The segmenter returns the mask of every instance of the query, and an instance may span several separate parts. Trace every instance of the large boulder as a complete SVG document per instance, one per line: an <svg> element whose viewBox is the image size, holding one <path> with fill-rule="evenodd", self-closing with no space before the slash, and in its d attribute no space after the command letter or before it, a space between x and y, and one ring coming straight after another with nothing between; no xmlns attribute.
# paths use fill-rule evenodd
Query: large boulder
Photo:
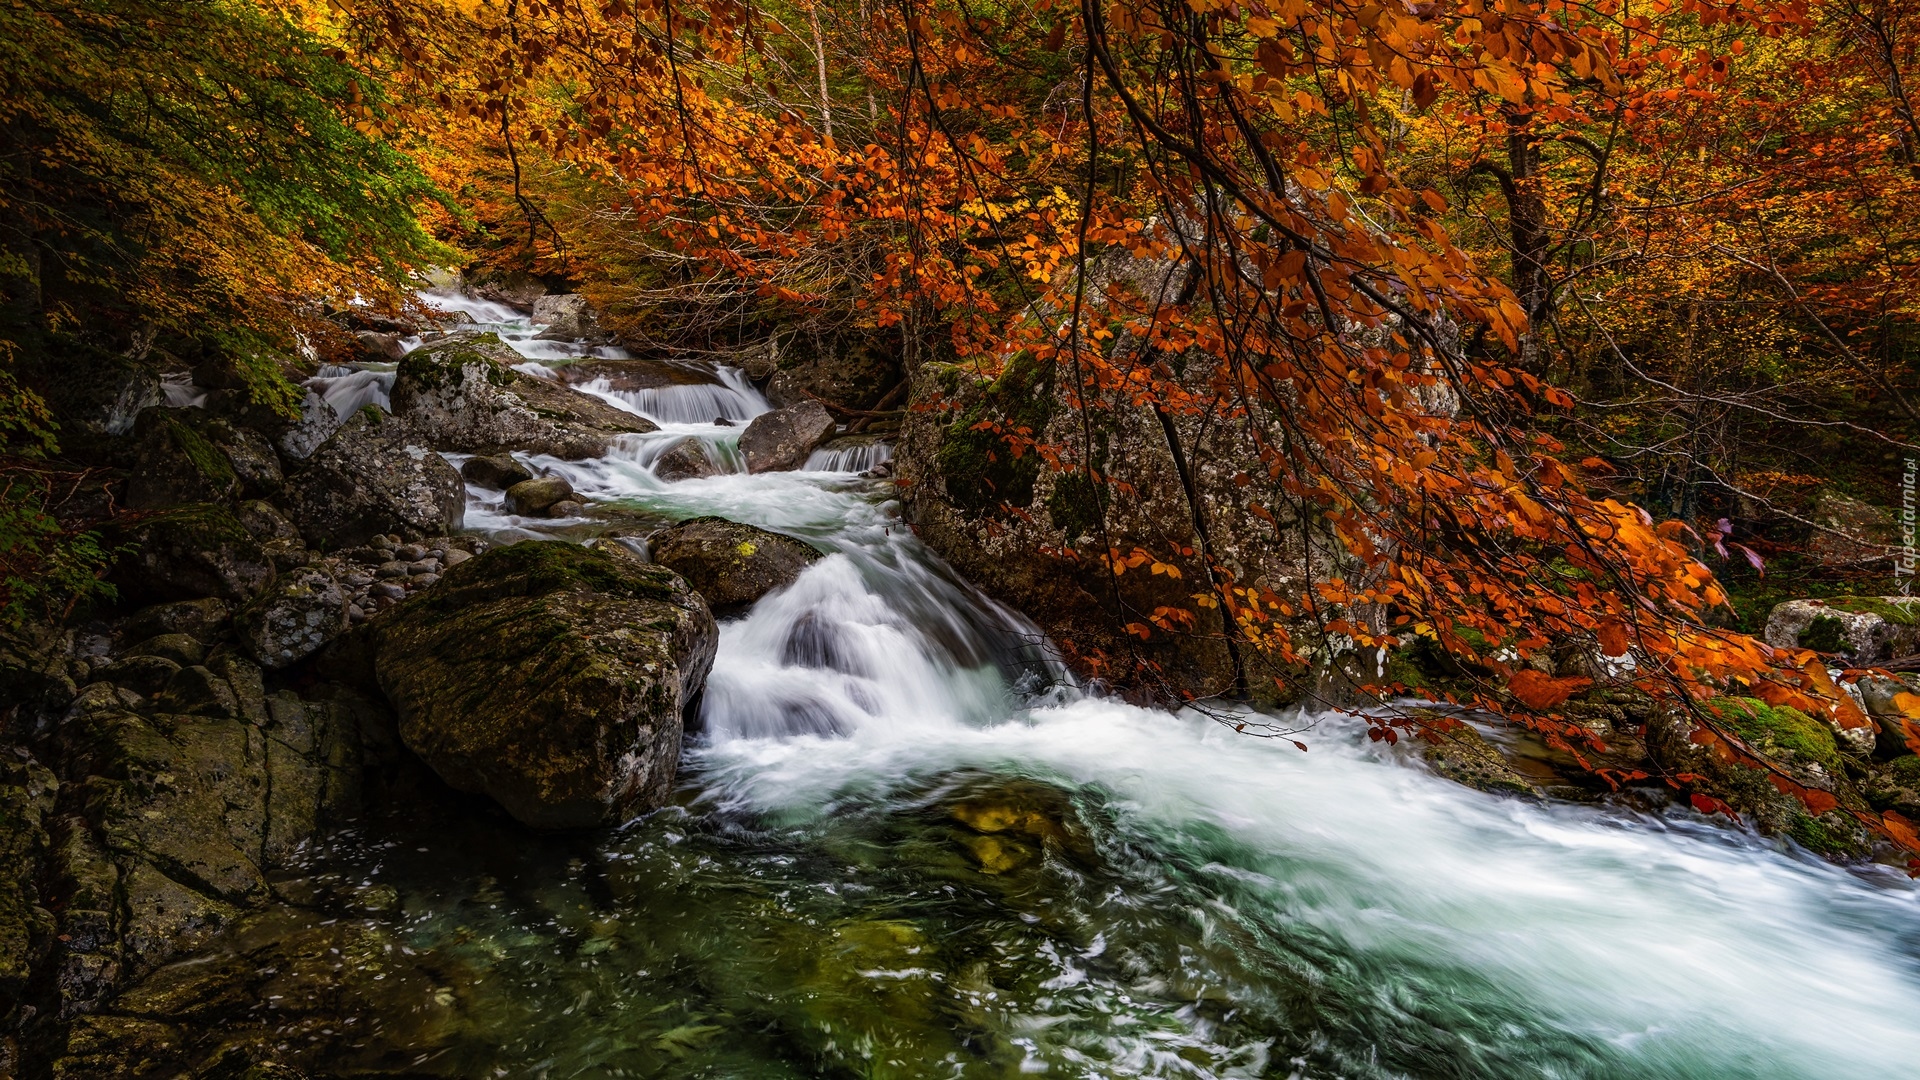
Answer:
<svg viewBox="0 0 1920 1080"><path fill-rule="evenodd" d="M212 502L178 507L133 521L120 530L125 549L111 577L129 600L191 599L210 596L229 601L247 601L266 587L275 577L275 567L263 546L229 509Z"/></svg>
<svg viewBox="0 0 1920 1080"><path fill-rule="evenodd" d="M826 407L817 401L806 402L764 413L754 418L740 437L739 446L750 473L796 470L803 466L814 449L823 444L836 433L836 424Z"/></svg>
<svg viewBox="0 0 1920 1080"><path fill-rule="evenodd" d="M1776 605L1769 614L1763 638L1777 648L1804 648L1843 656L1854 666L1871 666L1920 652L1920 597L1841 597L1791 600Z"/></svg>
<svg viewBox="0 0 1920 1080"><path fill-rule="evenodd" d="M717 616L747 608L770 592L788 585L809 565L823 557L820 552L798 539L718 517L701 517L678 523L653 534L648 541L653 561L681 575L704 598Z"/></svg>
<svg viewBox="0 0 1920 1080"><path fill-rule="evenodd" d="M466 293L476 298L506 305L523 313L531 313L539 298L547 294L547 285L532 275L519 270L464 281Z"/></svg>
<svg viewBox="0 0 1920 1080"><path fill-rule="evenodd" d="M283 481L279 458L266 438L247 427L236 426L200 407L153 408L142 411L132 426L133 456L127 488L128 504L135 509L160 509L188 503L229 501L245 496L265 496L278 491Z"/></svg>
<svg viewBox="0 0 1920 1080"><path fill-rule="evenodd" d="M393 411L434 448L487 455L516 451L547 454L567 460L604 456L618 435L654 431L653 423L554 381L513 370L525 360L492 334L460 332L416 350L401 361L391 399Z"/></svg>
<svg viewBox="0 0 1920 1080"><path fill-rule="evenodd" d="M1897 541L1896 521L1893 511L1829 490L1821 491L1810 510L1810 516L1816 527L1808 543L1808 554L1823 566L1851 566L1884 561L1894 554Z"/></svg>
<svg viewBox="0 0 1920 1080"><path fill-rule="evenodd" d="M665 803L680 755L684 717L703 687L718 644L715 624L705 602L670 570L643 562L615 544L591 548L544 540L494 549L448 570L438 587L401 606L380 624L375 676L398 712L402 740L453 788L490 795L518 820L537 827L569 828L611 825Z"/></svg>
<svg viewBox="0 0 1920 1080"><path fill-rule="evenodd" d="M564 476L551 475L518 482L505 491L505 507L509 513L519 515L538 515L547 513L555 505L572 499L574 492L570 483Z"/></svg>
<svg viewBox="0 0 1920 1080"><path fill-rule="evenodd" d="M359 412L309 458L304 469L290 482L287 504L300 531L316 548L331 549L362 544L378 534L398 534L407 539L449 535L464 523L465 489L458 472L439 455L423 445L415 432L370 408Z"/></svg>
<svg viewBox="0 0 1920 1080"><path fill-rule="evenodd" d="M549 294L537 298L532 303L531 322L544 328L536 337L545 340L570 341L584 339L600 339L606 337L596 315L584 296L577 294Z"/></svg>
<svg viewBox="0 0 1920 1080"><path fill-rule="evenodd" d="M802 330L783 342L777 353L777 367L767 385L768 397L779 407L820 399L848 409L873 409L904 378L898 358L902 352L897 342L880 335L818 333Z"/></svg>

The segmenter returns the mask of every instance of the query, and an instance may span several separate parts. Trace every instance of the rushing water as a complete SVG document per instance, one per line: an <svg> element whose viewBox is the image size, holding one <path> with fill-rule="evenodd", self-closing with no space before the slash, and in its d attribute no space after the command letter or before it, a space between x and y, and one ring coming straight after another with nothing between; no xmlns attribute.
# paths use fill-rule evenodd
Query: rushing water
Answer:
<svg viewBox="0 0 1920 1080"><path fill-rule="evenodd" d="M441 1076L648 1077L1537 1077L1907 1077L1920 1065L1920 897L1902 877L1840 869L1694 818L1495 798L1437 779L1405 751L1368 742L1355 726L1329 717L1309 736L1311 752L1242 736L1207 718L1149 710L1078 694L1027 621L976 594L919 545L856 454L841 469L749 476L737 470L739 427L697 422L725 389L743 420L766 406L742 379L717 376L711 388L666 388L644 404L664 426L595 462L526 461L568 476L580 491L662 520L714 513L800 536L829 554L791 587L725 624L677 805L598 839L556 840L485 825L427 827L339 855L354 872L398 891L406 940L458 983L473 1032L422 1068ZM666 484L649 471L662 446L692 437L733 472ZM474 491L470 522L503 535L565 534L574 525L506 518L495 493ZM543 364L571 355L510 322L508 339Z"/></svg>

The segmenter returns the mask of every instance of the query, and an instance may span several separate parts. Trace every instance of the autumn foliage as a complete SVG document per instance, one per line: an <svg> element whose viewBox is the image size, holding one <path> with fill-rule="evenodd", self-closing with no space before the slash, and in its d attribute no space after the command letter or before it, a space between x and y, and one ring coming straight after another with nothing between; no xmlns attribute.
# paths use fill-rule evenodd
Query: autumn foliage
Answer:
<svg viewBox="0 0 1920 1080"><path fill-rule="evenodd" d="M1572 411L1592 363L1728 292L1787 332L1821 342L1821 364L1899 402L1908 387L1877 345L1913 304L1911 214L1920 137L1903 79L1912 41L1898 13L1845 2L1243 0L1043 0L1027 5L865 0L749 4L723 0L282 0L261 10L297 44L332 141L368 140L373 182L320 188L334 214L376 221L415 258L423 246L386 214L403 198L432 230L489 263L572 277L633 340L707 348L795 320L897 334L909 350L999 373L1014 361L1049 365L1073 407L1149 406L1172 418L1206 414L1244 433L1244 468L1336 537L1346 556L1291 595L1235 578L1214 552L1075 551L1124 575L1200 560L1190 606L1137 613L1135 634L1215 634L1296 670L1425 643L1490 675L1458 693L1459 704L1498 711L1578 755L1601 749L1560 707L1588 684L1532 668L1533 655L1583 649L1637 687L1697 716L1701 739L1767 768L1712 711L1719 696L1754 697L1850 727L1871 723L1813 655L1770 648L1715 618L1726 599L1694 530L1611 492L1613 446ZM383 270L381 244L269 199L248 199L246 161L214 157L221 171L141 196L141 212L160 216L185 197L278 270L259 286L173 237L134 263L154 284L156 319L315 286L293 272L306 251L325 252L328 288ZM1124 500L1083 444L1050 445L1017 428L997 432L1007 448ZM404 152L449 200L436 202L390 154ZM74 0L49 18L83 29L94 10ZM1872 818L1880 833L1920 848L1905 822ZM1811 808L1831 798L1775 777ZM1381 714L1383 732L1419 721Z"/></svg>

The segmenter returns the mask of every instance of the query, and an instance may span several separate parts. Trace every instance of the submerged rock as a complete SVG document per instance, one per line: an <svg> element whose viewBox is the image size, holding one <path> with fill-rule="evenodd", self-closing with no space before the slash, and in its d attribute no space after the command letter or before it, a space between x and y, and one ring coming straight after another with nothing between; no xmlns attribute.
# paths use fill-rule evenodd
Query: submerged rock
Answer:
<svg viewBox="0 0 1920 1080"><path fill-rule="evenodd" d="M548 454L565 459L583 459L605 455L616 435L655 431L653 423L554 381L526 375L512 369L525 360L494 335L462 332L409 353L400 364L392 396L394 413L437 449L494 455L514 450Z"/></svg>
<svg viewBox="0 0 1920 1080"><path fill-rule="evenodd" d="M614 544L592 549L543 540L498 548L449 569L436 588L396 610L380 628L376 678L398 711L403 741L454 788L490 795L522 823L549 828L602 827L664 804L680 755L684 714L699 695L714 657L717 631L706 604L671 570L643 563Z"/></svg>
<svg viewBox="0 0 1920 1080"><path fill-rule="evenodd" d="M825 406L814 400L764 413L754 418L741 435L739 446L749 473L796 470L804 465L812 451L832 437L838 427Z"/></svg>
<svg viewBox="0 0 1920 1080"><path fill-rule="evenodd" d="M729 614L750 606L768 593L791 583L807 566L823 557L817 550L799 539L717 517L702 517L685 521L653 533L648 542L653 561L681 575L707 602L715 614Z"/></svg>
<svg viewBox="0 0 1920 1080"><path fill-rule="evenodd" d="M420 443L415 432L379 413L362 410L311 456L305 469L295 477L287 502L304 537L318 548L330 549L365 543L374 536L391 533L410 539L446 535L458 530L464 521L465 489L458 473L440 456Z"/></svg>
<svg viewBox="0 0 1920 1080"><path fill-rule="evenodd" d="M691 438L685 438L676 442L671 448L660 455L653 464L653 473L657 479L668 482L690 479L698 479L713 476L717 470L704 451L699 440Z"/></svg>

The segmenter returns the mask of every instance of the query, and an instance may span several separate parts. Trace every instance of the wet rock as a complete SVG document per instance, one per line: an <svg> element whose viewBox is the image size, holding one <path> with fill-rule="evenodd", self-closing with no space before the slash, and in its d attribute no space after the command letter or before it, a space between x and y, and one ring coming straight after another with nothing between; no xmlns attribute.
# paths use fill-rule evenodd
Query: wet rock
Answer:
<svg viewBox="0 0 1920 1080"><path fill-rule="evenodd" d="M310 655L347 630L348 591L330 575L319 569L303 568L282 576L274 585L234 617L240 640L251 656L268 669L281 669Z"/></svg>
<svg viewBox="0 0 1920 1080"><path fill-rule="evenodd" d="M210 596L229 601L245 601L268 586L276 572L267 551L241 524L233 512L214 503L183 506L135 521L120 530L121 541L130 549L116 564L112 577L127 599L190 599Z"/></svg>
<svg viewBox="0 0 1920 1080"><path fill-rule="evenodd" d="M574 499L565 499L548 507L546 513L548 517L558 519L565 519L583 516L587 511L587 505Z"/></svg>
<svg viewBox="0 0 1920 1080"><path fill-rule="evenodd" d="M544 327L536 338L543 340L571 341L585 339L601 339L606 336L599 323L597 316L584 296L577 294L550 294L534 299L531 308L531 322Z"/></svg>
<svg viewBox="0 0 1920 1080"><path fill-rule="evenodd" d="M508 454L474 456L461 465L461 475L466 481L484 487L503 491L516 484L533 478L532 472Z"/></svg>
<svg viewBox="0 0 1920 1080"><path fill-rule="evenodd" d="M851 409L872 409L902 378L896 344L877 336L850 334L820 334L802 331L786 342L778 354L777 367L768 384L768 396L776 405L785 406L820 400Z"/></svg>
<svg viewBox="0 0 1920 1080"><path fill-rule="evenodd" d="M1472 727L1463 725L1441 734L1423 750L1422 756L1438 775L1478 790L1497 794L1534 795L1536 790L1520 773L1515 770L1502 754Z"/></svg>
<svg viewBox="0 0 1920 1080"><path fill-rule="evenodd" d="M1912 746L1920 743L1920 722L1909 721L1896 696L1902 694L1920 695L1920 676L1863 676L1855 684L1862 705L1875 720L1879 728L1874 749L1885 758L1913 753Z"/></svg>
<svg viewBox="0 0 1920 1080"><path fill-rule="evenodd" d="M401 333L362 330L355 333L355 337L368 358L375 361L398 361L406 354Z"/></svg>
<svg viewBox="0 0 1920 1080"><path fill-rule="evenodd" d="M317 450L291 484L288 501L292 516L309 542L324 550L365 543L372 537L392 532L408 537L439 536L458 530L464 520L465 490L458 473L403 425L364 410Z"/></svg>
<svg viewBox="0 0 1920 1080"><path fill-rule="evenodd" d="M716 469L696 439L688 438L680 440L656 459L653 465L653 473L658 479L669 482L709 477L716 473Z"/></svg>
<svg viewBox="0 0 1920 1080"><path fill-rule="evenodd" d="M229 502L247 494L268 494L279 489L282 479L278 457L263 437L250 429L236 427L198 407L158 408L144 409L132 427L133 461L127 487L128 504L136 510L157 509L198 502Z"/></svg>
<svg viewBox="0 0 1920 1080"><path fill-rule="evenodd" d="M570 499L574 493L569 481L560 476L547 476L521 482L506 490L505 507L509 513L526 516L540 516L557 503Z"/></svg>
<svg viewBox="0 0 1920 1080"><path fill-rule="evenodd" d="M681 575L707 602L716 615L732 614L752 605L768 593L791 583L807 566L823 557L815 548L795 538L717 517L700 517L654 532L648 541L653 561Z"/></svg>
<svg viewBox="0 0 1920 1080"><path fill-rule="evenodd" d="M528 376L512 369L524 360L492 334L460 333L413 351L401 362L392 397L394 413L437 449L492 455L516 450L573 460L605 455L617 435L656 430L650 422L551 380Z"/></svg>
<svg viewBox="0 0 1920 1080"><path fill-rule="evenodd" d="M739 445L750 473L794 470L804 465L811 452L830 438L836 432L836 424L825 406L817 402L809 401L766 413L754 418L741 435Z"/></svg>
<svg viewBox="0 0 1920 1080"><path fill-rule="evenodd" d="M1765 640L1774 647L1808 649L1842 656L1854 666L1870 666L1920 651L1920 597L1842 597L1785 601L1775 606L1769 614L1764 633Z"/></svg>
<svg viewBox="0 0 1920 1080"><path fill-rule="evenodd" d="M703 686L716 646L716 629L705 603L668 569L641 562L615 545L591 549L559 542L526 542L490 551L449 570L438 587L396 610L379 628L377 680L398 711L403 741L455 788L491 795L522 823L557 828L602 826L661 805L670 790L680 751L684 712Z"/></svg>

